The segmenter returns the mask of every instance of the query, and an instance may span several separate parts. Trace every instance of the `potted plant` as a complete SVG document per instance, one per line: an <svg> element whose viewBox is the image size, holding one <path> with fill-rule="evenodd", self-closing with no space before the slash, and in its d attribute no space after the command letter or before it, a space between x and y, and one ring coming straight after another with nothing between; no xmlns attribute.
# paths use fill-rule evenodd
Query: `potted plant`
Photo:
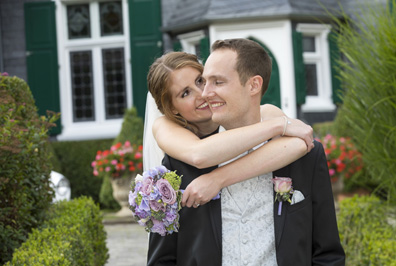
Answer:
<svg viewBox="0 0 396 266"><path fill-rule="evenodd" d="M142 157L142 145L132 145L128 140L123 143L119 142L112 146L111 146L110 150L101 151L97 151L96 157L92 164L94 175L106 178L110 178L113 190L113 197L121 205L121 210L115 215L120 216L128 216L133 215L129 209L128 198L131 182L133 181L137 174L142 173L143 166Z"/></svg>

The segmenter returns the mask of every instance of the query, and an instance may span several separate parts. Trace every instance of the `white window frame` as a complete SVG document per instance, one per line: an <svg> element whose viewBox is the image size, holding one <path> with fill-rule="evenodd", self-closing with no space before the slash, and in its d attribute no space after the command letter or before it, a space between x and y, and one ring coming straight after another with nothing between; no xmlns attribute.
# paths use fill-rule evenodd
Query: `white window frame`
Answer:
<svg viewBox="0 0 396 266"><path fill-rule="evenodd" d="M180 41L183 51L188 53L195 54L196 54L196 51L195 46L201 43L199 41L205 37L205 34L203 30L199 30L201 31L196 31L184 34L178 35L177 37Z"/></svg>
<svg viewBox="0 0 396 266"><path fill-rule="evenodd" d="M313 24L307 24L301 23L297 25L296 30L302 33L303 36L315 38L315 52L303 52L303 58L304 64L315 64L317 71L317 88L318 96L313 96L307 95L305 104L301 106L303 112L327 112L334 111L336 107L332 100L332 91L331 68L330 55L329 50L328 35L331 29L331 25Z"/></svg>
<svg viewBox="0 0 396 266"><path fill-rule="evenodd" d="M127 0L121 0L123 13L123 35L113 36L100 36L99 9L99 3L109 1L101 0L54 0L56 5L56 11L59 72L59 80L61 107L61 115L62 133L56 137L59 140L75 140L98 139L115 138L119 133L121 129L123 118L106 120L105 115L105 102L103 82L102 55L101 51L105 48L124 48L125 77L127 104L127 109L132 106L133 100L131 74L131 67L129 37L129 24L128 5ZM70 51L92 50L92 58L94 97L95 121L79 122L73 122L72 87L70 76ZM67 5L72 4L90 4L91 30L91 38L87 39L68 39L67 18Z"/></svg>

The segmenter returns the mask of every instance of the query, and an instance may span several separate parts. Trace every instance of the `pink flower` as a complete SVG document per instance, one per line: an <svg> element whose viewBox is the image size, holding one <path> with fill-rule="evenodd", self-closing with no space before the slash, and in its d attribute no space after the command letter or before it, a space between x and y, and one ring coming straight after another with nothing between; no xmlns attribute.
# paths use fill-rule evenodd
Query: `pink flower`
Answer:
<svg viewBox="0 0 396 266"><path fill-rule="evenodd" d="M118 161L117 163L117 159L116 161L115 159L111 161L112 166L113 165L117 165Z"/></svg>
<svg viewBox="0 0 396 266"><path fill-rule="evenodd" d="M109 172L111 169L112 168L108 166L105 168L105 172Z"/></svg>
<svg viewBox="0 0 396 266"><path fill-rule="evenodd" d="M329 175L332 176L335 174L335 170L333 169L329 169Z"/></svg>
<svg viewBox="0 0 396 266"><path fill-rule="evenodd" d="M161 179L156 182L159 191L162 196L162 199L164 203L171 204L175 203L176 199L176 194L174 190L170 184L166 179Z"/></svg>
<svg viewBox="0 0 396 266"><path fill-rule="evenodd" d="M291 191L292 187L292 180L291 178L283 177L276 177L272 179L273 185L274 183L274 188L275 192L280 193L287 193Z"/></svg>

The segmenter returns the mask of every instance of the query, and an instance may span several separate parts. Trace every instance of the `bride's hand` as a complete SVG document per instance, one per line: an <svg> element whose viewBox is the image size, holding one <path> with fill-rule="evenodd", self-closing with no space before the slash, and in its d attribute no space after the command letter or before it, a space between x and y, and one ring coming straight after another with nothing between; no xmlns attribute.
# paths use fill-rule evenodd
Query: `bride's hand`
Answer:
<svg viewBox="0 0 396 266"><path fill-rule="evenodd" d="M182 198L182 206L192 207L196 208L200 206L205 204L214 198L219 192L221 188L219 184L216 182L216 178L214 178L208 174L200 176L192 181L187 187L184 192Z"/></svg>
<svg viewBox="0 0 396 266"><path fill-rule="evenodd" d="M284 136L297 137L298 137L304 140L307 146L308 153L314 146L313 141L313 130L311 126L306 124L300 120L297 119L287 118L289 122L288 121L284 135Z"/></svg>

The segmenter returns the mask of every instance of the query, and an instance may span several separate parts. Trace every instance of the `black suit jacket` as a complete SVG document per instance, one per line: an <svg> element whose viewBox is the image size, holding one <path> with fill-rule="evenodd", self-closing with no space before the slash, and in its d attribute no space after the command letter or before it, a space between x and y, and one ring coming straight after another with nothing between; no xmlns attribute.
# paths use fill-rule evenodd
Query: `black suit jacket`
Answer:
<svg viewBox="0 0 396 266"><path fill-rule="evenodd" d="M315 141L315 148L308 154L291 164L273 173L274 176L292 178L293 188L302 192L306 199L296 204L283 203L282 214L278 215L278 202L274 202L274 215L277 261L279 266L334 265L345 265L345 254L340 243L336 221L334 203L325 155L321 144ZM192 265L211 266L221 266L221 207L218 199L196 209L192 208L185 208L181 209L180 232L163 238L158 234L151 234L149 242L148 265L171 265L188 266ZM200 170L166 156L164 162L169 169L177 169L179 174L183 174L184 187L198 176L211 170L209 169ZM184 177L184 169L189 175Z"/></svg>

